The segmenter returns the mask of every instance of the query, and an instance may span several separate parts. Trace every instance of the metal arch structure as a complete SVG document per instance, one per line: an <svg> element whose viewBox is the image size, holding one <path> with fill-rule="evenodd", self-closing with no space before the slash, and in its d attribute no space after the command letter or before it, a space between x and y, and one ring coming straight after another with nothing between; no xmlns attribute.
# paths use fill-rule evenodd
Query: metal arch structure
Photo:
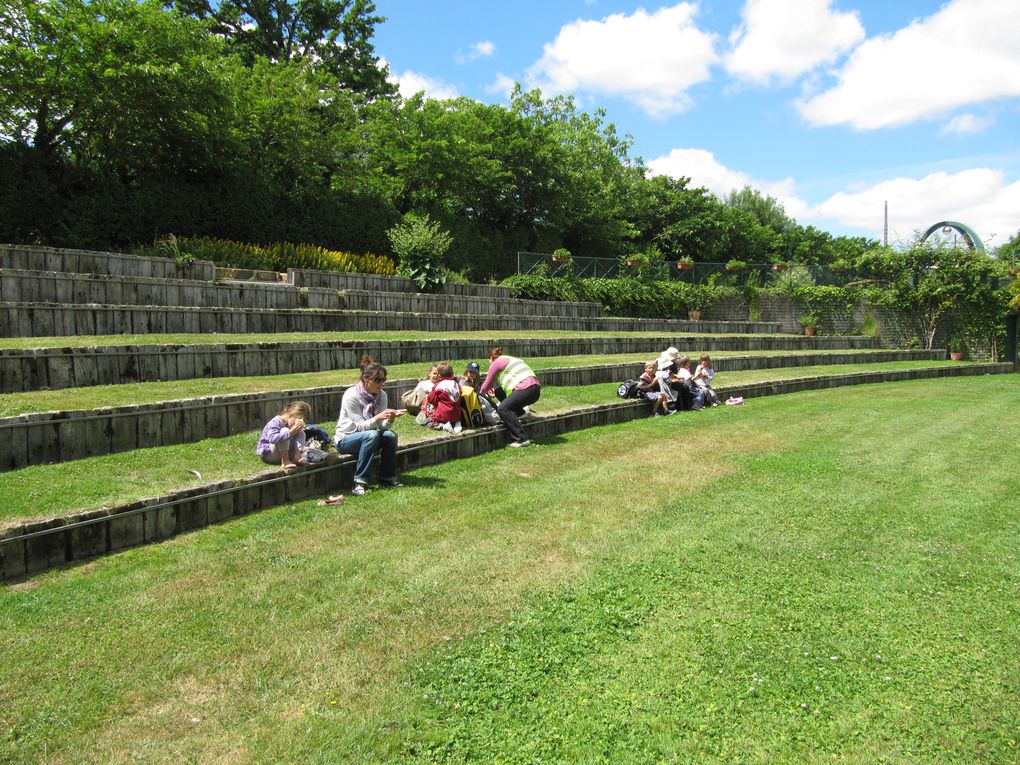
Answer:
<svg viewBox="0 0 1020 765"><path fill-rule="evenodd" d="M927 229L922 237L922 241L926 241L932 234L941 229L948 227L957 231L963 238L971 250L977 250L984 251L984 245L974 230L965 224L954 221L941 221L934 224Z"/></svg>

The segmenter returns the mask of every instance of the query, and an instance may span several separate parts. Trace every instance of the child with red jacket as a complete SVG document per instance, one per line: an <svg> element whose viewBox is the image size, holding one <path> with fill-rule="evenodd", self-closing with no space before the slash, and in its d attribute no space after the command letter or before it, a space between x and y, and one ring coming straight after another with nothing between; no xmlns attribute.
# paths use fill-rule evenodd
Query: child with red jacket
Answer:
<svg viewBox="0 0 1020 765"><path fill-rule="evenodd" d="M426 404L427 420L428 426L434 429L444 429L451 432L458 433L462 430L460 401L461 397L460 385L454 377L452 364L448 362L441 362L437 368L439 379L428 396Z"/></svg>

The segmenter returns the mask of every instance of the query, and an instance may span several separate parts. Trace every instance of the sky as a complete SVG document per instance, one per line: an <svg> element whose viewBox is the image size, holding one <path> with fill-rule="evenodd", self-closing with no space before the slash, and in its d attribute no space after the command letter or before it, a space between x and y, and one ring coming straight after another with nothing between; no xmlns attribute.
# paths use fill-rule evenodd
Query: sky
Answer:
<svg viewBox="0 0 1020 765"><path fill-rule="evenodd" d="M642 158L650 173L688 178L721 197L747 184L780 200L789 216L832 233L883 239L883 205L888 201L889 243L903 243L940 220L968 224L991 250L1020 231L1020 2L1016 0L708 0L680 3L621 0L375 0L378 13L388 19L376 27L375 46L405 96L424 90L432 99L464 96L487 103L506 103L515 81L549 95L572 94L582 110L606 109L607 119L633 138L632 156Z"/></svg>

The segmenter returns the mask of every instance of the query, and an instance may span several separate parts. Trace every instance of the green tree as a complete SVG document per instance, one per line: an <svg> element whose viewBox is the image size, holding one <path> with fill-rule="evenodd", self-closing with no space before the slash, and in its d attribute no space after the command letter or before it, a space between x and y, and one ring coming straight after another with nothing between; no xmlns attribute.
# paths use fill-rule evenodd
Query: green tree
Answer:
<svg viewBox="0 0 1020 765"><path fill-rule="evenodd" d="M740 190L732 190L723 201L730 207L744 210L752 214L759 225L771 228L776 234L781 234L796 227L796 222L786 214L785 209L780 201L769 195L765 195L749 186L745 186Z"/></svg>
<svg viewBox="0 0 1020 765"><path fill-rule="evenodd" d="M158 3L129 0L55 0L41 4L35 0L9 0L0 7L0 67L5 72L0 89L0 133L45 155L59 154L83 164L112 164L132 168L163 165L200 166L221 152L230 110L229 81L230 62L220 55L220 45L200 25L163 11Z"/></svg>
<svg viewBox="0 0 1020 765"><path fill-rule="evenodd" d="M332 74L338 86L373 97L394 95L397 86L387 81L387 70L376 55L372 41L376 25L386 20L377 14L373 0L185 0L170 0L166 3L184 14L208 20L216 34L224 36L251 66L259 57L274 61L305 61L314 63Z"/></svg>

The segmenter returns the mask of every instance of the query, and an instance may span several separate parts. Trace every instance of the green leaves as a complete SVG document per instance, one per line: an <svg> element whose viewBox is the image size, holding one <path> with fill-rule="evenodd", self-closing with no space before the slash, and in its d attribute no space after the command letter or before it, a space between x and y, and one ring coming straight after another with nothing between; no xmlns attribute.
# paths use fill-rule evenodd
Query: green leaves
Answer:
<svg viewBox="0 0 1020 765"><path fill-rule="evenodd" d="M408 214L401 223L386 232L392 244L393 249L400 259L398 273L412 279L425 292L435 292L446 283L446 269L442 259L452 242L450 235L441 229L438 223L431 220L428 215L420 216L413 214Z"/></svg>

